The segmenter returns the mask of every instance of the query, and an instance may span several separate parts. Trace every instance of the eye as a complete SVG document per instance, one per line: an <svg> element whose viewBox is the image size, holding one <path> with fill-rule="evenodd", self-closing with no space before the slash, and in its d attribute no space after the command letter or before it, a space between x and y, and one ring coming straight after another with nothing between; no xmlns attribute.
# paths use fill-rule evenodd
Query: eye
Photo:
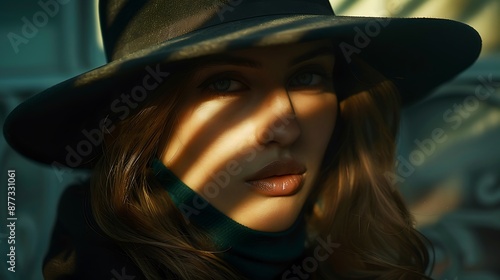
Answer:
<svg viewBox="0 0 500 280"><path fill-rule="evenodd" d="M303 72L296 75L290 80L289 85L289 86L294 87L306 87L322 85L324 81L324 75L318 73L312 72Z"/></svg>
<svg viewBox="0 0 500 280"><path fill-rule="evenodd" d="M206 87L209 91L218 92L235 92L243 90L247 87L242 83L236 80L228 78L221 78L214 81L209 82L209 83Z"/></svg>

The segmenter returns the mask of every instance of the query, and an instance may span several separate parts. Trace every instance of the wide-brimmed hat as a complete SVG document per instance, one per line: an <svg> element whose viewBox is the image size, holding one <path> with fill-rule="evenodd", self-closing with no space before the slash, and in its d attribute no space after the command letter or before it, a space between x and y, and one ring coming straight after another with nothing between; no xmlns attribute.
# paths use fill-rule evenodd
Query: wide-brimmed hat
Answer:
<svg viewBox="0 0 500 280"><path fill-rule="evenodd" d="M109 63L56 85L29 99L20 105L7 117L4 127L4 135L9 144L20 153L37 161L58 166L87 167L91 159L97 155L103 139L102 131L112 126L114 122L126 118L132 109L147 98L148 93L170 77L178 62L237 49L295 43L330 38L334 40L341 53L349 64L352 55L357 55L394 82L400 91L403 104L410 104L428 94L432 89L455 76L473 63L478 57L481 47L481 38L473 28L462 23L450 20L425 18L389 18L336 16L328 0L156 0L146 1L106 0L100 2L100 20L106 55Z"/></svg>

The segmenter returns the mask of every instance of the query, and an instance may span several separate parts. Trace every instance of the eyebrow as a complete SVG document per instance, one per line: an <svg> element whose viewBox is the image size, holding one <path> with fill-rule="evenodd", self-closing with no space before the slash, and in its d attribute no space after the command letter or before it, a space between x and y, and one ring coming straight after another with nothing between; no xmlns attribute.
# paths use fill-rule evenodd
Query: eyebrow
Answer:
<svg viewBox="0 0 500 280"><path fill-rule="evenodd" d="M320 56L327 55L334 56L334 52L333 47L329 47L323 46L305 53L295 58L291 61L290 66L292 66L300 63Z"/></svg>
<svg viewBox="0 0 500 280"><path fill-rule="evenodd" d="M198 63L196 68L200 69L203 68L224 65L228 65L241 66L253 68L262 68L262 64L257 61L237 56L225 54L218 54L199 59ZM332 47L323 46L312 50L298 56L294 58L290 61L289 66L292 66L311 59L321 56L325 55L329 55L334 56L334 51Z"/></svg>
<svg viewBox="0 0 500 280"><path fill-rule="evenodd" d="M198 63L196 63L197 68L204 68L216 66L227 65L241 66L253 68L262 68L262 64L256 61L249 59L241 57L225 54L216 54L218 55L213 55L205 58L201 58Z"/></svg>

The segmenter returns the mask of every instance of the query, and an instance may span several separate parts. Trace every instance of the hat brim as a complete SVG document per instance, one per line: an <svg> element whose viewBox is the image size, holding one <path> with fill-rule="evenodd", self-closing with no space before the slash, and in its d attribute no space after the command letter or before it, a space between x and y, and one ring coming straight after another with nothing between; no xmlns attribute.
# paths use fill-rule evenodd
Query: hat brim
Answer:
<svg viewBox="0 0 500 280"><path fill-rule="evenodd" d="M354 52L376 69L395 82L401 93L403 105L408 105L423 97L440 84L452 78L472 64L478 58L481 48L481 39L478 33L468 25L451 20L423 18L387 18L310 15L277 15L257 17L201 29L165 42L159 45L142 50L60 83L32 97L20 105L7 117L4 127L4 135L9 144L20 153L39 162L61 166L78 167L89 167L89 160L99 153L100 139L96 133L92 139L92 132L103 127L103 112L109 111L118 91L124 90L121 84L131 85L130 81L138 81L148 73L145 69L156 70L151 65L163 66L190 59L237 49L286 44L329 38L339 42L342 52L347 57Z"/></svg>

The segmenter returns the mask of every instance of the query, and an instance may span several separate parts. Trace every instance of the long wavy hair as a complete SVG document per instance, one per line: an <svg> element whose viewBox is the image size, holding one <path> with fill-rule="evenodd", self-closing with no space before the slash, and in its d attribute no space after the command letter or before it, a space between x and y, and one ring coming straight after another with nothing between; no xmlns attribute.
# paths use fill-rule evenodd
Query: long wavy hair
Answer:
<svg viewBox="0 0 500 280"><path fill-rule="evenodd" d="M393 170L396 146L395 140L399 124L400 105L399 94L394 84L357 57L348 65L339 51L336 59L334 83L336 93L341 101L337 125L339 130L331 140L315 187L306 206L309 240L306 251L312 255L318 239L331 240L339 245L310 277L313 279L431 279L424 274L429 264L429 255L426 240L414 227L414 221L397 189L383 175ZM183 99L182 87L187 71L179 71L168 79L144 105L128 118L120 122L112 134L107 136L102 155L96 163L91 183L91 195L92 213L101 230L127 253L147 279L245 279L225 263L205 233L192 224L188 224L165 190L157 181L150 167L152 158L161 156L181 109L187 100Z"/></svg>

